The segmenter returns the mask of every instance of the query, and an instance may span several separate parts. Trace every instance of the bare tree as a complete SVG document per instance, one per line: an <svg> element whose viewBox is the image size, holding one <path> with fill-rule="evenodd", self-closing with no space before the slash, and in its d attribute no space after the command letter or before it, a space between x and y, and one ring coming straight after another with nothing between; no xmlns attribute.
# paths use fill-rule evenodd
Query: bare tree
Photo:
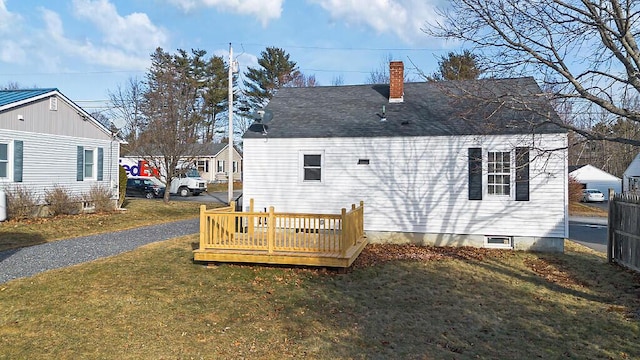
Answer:
<svg viewBox="0 0 640 360"><path fill-rule="evenodd" d="M142 112L148 121L146 129L140 136L135 152L157 167L166 170L166 183L169 188L173 179L177 177L179 172L199 155L203 147L197 143L197 132L201 125L202 115L198 107L199 95L198 81L193 76L193 60L198 57L198 53L194 51L192 56L179 49L177 54L172 55L159 48L151 56L152 63L147 76L147 88L143 96ZM169 191L165 191L164 202L169 202Z"/></svg>
<svg viewBox="0 0 640 360"><path fill-rule="evenodd" d="M110 90L108 94L111 105L110 116L115 119L124 123L121 133L125 139L129 142L129 146L134 147L142 131L146 130L147 121L142 111L142 106L146 89L145 85L141 79L130 77L124 85L119 85L112 93Z"/></svg>
<svg viewBox="0 0 640 360"><path fill-rule="evenodd" d="M517 0L452 0L447 8L440 11L442 19L439 23L429 25L425 30L430 35L465 42L484 52L487 67L506 76L521 75L531 75L557 90L550 97L555 100L570 102L573 112L588 122L601 108L607 115L607 123L611 124L622 118L636 123L640 122L640 110L624 106L625 99L640 94L640 52L636 39L640 19L638 2L631 0L605 0L601 1L559 0L525 1ZM574 123L558 121L558 125L573 130L585 138L592 140L606 140L639 146L640 141L618 134L602 132L596 128L581 126L581 119Z"/></svg>
<svg viewBox="0 0 640 360"><path fill-rule="evenodd" d="M9 81L4 85L0 87L0 90L18 90L24 88L17 82L13 81Z"/></svg>
<svg viewBox="0 0 640 360"><path fill-rule="evenodd" d="M298 72L293 75L293 80L292 78L291 82L284 86L297 87L312 87L319 86L319 84L317 80L316 79L315 75L310 75L308 76L301 72Z"/></svg>
<svg viewBox="0 0 640 360"><path fill-rule="evenodd" d="M334 86L339 86L344 85L344 77L341 75L337 75L332 78L331 85Z"/></svg>

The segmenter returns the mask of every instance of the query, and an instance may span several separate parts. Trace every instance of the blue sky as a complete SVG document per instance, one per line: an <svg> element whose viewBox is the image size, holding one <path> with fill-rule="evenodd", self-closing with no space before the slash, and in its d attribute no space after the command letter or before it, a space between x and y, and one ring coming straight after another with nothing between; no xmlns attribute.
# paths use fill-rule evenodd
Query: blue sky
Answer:
<svg viewBox="0 0 640 360"><path fill-rule="evenodd" d="M458 46L428 37L421 29L427 21L436 22L436 8L446 4L446 0L130 0L65 0L49 1L0 0L0 85L16 82L23 87L55 87L89 111L100 111L105 105L100 101L108 98L108 92L125 83L129 77L143 77L149 65L149 56L158 45L171 53L177 49L203 49L212 54L228 56L228 49L231 42L242 72L249 66L257 66L256 57L268 46L280 47L287 51L303 73L316 76L321 85L331 85L333 78L342 77L346 85L364 83L372 70L379 69L390 53L395 60L404 60L406 71L412 73L412 62L427 74L436 70L438 57L450 51L459 51Z"/></svg>

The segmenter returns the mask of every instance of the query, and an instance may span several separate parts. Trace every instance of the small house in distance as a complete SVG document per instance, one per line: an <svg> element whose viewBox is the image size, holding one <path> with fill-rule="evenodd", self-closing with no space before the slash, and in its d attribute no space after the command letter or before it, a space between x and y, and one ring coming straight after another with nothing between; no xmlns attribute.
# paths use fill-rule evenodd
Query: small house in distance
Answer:
<svg viewBox="0 0 640 360"><path fill-rule="evenodd" d="M201 176L210 183L224 182L228 181L229 162L228 143L210 143L203 144L194 161ZM242 181L242 153L235 145L233 148L233 163L231 167L234 181Z"/></svg>
<svg viewBox="0 0 640 360"><path fill-rule="evenodd" d="M61 185L75 195L85 194L96 184L113 190L113 200L118 199L118 176L119 140L115 138L111 131L55 88L14 90L0 90L0 189L11 189L17 187L23 187L42 199L47 189Z"/></svg>
<svg viewBox="0 0 640 360"><path fill-rule="evenodd" d="M307 213L334 213L346 203L364 202L364 229L370 242L406 242L444 246L464 246L561 251L568 232L568 188L566 150L546 151L552 149L567 149L567 132L549 122L549 117L559 120L533 78L497 79L416 83L403 83L403 62L391 62L389 84L296 88L281 88L267 106L274 118L268 125L255 124L245 135L243 143L244 163L243 199L254 199L255 208L261 210L274 206L281 211Z"/></svg>
<svg viewBox="0 0 640 360"><path fill-rule="evenodd" d="M633 194L640 195L640 152L632 161L627 168L623 174L623 189L622 189L624 193L629 193Z"/></svg>
<svg viewBox="0 0 640 360"><path fill-rule="evenodd" d="M569 172L569 176L573 178L582 185L583 189L596 189L600 191L604 194L606 201L609 197L609 189L613 189L615 193L620 193L622 188L622 180L615 176L598 168L588 164L569 166L568 170Z"/></svg>

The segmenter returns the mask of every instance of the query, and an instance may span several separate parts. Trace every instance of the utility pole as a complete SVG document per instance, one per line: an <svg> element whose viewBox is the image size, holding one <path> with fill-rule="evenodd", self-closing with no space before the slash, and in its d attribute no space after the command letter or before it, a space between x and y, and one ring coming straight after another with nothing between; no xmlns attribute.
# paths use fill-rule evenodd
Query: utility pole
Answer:
<svg viewBox="0 0 640 360"><path fill-rule="evenodd" d="M230 42L229 51L229 58L228 89L228 116L229 126L228 133L229 131L228 138L228 170L228 202L230 205L233 200L233 148L234 150L233 143L233 73L234 69L233 54L231 43Z"/></svg>

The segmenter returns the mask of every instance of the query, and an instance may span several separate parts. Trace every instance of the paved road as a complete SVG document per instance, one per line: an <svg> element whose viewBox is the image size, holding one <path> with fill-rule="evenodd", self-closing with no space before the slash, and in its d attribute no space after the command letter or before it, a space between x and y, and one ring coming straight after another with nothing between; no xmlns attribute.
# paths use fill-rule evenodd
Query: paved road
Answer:
<svg viewBox="0 0 640 360"><path fill-rule="evenodd" d="M569 226L569 238L574 241L597 251L606 253L607 243L607 218L603 217L570 217Z"/></svg>

